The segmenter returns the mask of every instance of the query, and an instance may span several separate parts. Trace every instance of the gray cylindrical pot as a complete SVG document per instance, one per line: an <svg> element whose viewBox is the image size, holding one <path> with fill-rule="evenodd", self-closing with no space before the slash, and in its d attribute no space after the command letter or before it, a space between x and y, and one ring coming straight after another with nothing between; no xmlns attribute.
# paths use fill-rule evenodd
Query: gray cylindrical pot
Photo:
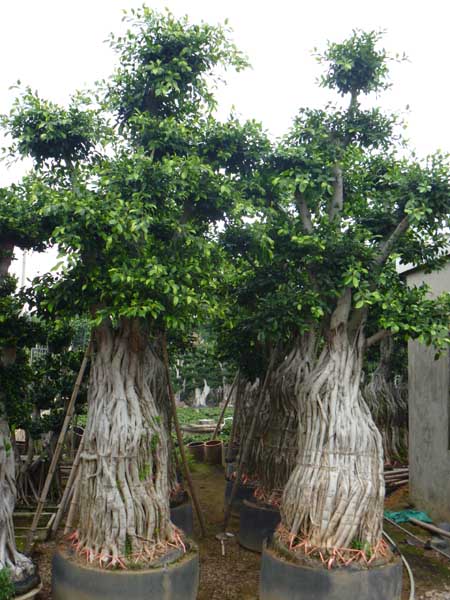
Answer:
<svg viewBox="0 0 450 600"><path fill-rule="evenodd" d="M188 537L192 537L194 533L192 504L189 496L185 491L183 494L182 502L170 506L170 517L172 522L185 533Z"/></svg>
<svg viewBox="0 0 450 600"><path fill-rule="evenodd" d="M78 564L65 548L60 548L53 558L52 573L52 600L122 600L126 598L137 600L193 600L197 598L199 575L199 563L197 547L191 543L191 550L175 562L153 569L131 570L106 570Z"/></svg>
<svg viewBox="0 0 450 600"><path fill-rule="evenodd" d="M239 531L239 541L240 545L247 549L261 553L264 541L272 536L281 519L280 511L273 507L252 501L247 500L243 500L240 510Z"/></svg>
<svg viewBox="0 0 450 600"><path fill-rule="evenodd" d="M204 442L190 442L187 446L189 453L193 456L195 460L199 462L203 462L204 460L204 452L205 454L204 446Z"/></svg>
<svg viewBox="0 0 450 600"><path fill-rule="evenodd" d="M398 556L385 565L362 569L350 566L328 570L321 566L313 567L288 561L272 548L270 544L265 543L263 548L260 577L260 600L400 600L402 587L402 565L401 560Z"/></svg>
<svg viewBox="0 0 450 600"><path fill-rule="evenodd" d="M223 445L222 441L218 440L211 440L205 442L204 446L205 460L208 464L217 465L223 464L222 457Z"/></svg>

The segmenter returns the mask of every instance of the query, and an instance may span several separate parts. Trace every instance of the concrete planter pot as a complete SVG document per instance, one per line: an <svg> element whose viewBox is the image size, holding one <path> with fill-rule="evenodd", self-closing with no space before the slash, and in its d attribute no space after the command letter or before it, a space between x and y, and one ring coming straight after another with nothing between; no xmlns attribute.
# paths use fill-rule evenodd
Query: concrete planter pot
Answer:
<svg viewBox="0 0 450 600"><path fill-rule="evenodd" d="M385 565L371 567L367 569L362 569L350 566L328 570L320 566L316 567L292 562L280 555L270 543L265 543L263 548L260 577L260 600L400 600L402 587L402 564L400 558L395 558Z"/></svg>
<svg viewBox="0 0 450 600"><path fill-rule="evenodd" d="M186 447L195 460L199 462L203 462L204 460L205 455L204 446L204 442L190 442Z"/></svg>
<svg viewBox="0 0 450 600"><path fill-rule="evenodd" d="M189 495L184 491L181 501L171 504L170 509L170 517L172 522L185 533L188 537L192 537L194 533L193 514L192 504Z"/></svg>
<svg viewBox="0 0 450 600"><path fill-rule="evenodd" d="M272 536L281 519L279 510L271 506L247 500L243 500L240 511L239 532L239 541L240 545L247 549L261 553L263 548L264 541Z"/></svg>
<svg viewBox="0 0 450 600"><path fill-rule="evenodd" d="M70 550L63 546L58 551L53 558L52 573L52 600L123 600L128 598L134 600L193 600L197 598L199 575L199 563L197 547L191 543L189 552L174 562L150 569L132 570L108 570L82 565L75 561Z"/></svg>
<svg viewBox="0 0 450 600"><path fill-rule="evenodd" d="M223 461L222 458L223 449L223 445L222 441L218 440L205 441L204 448L205 462L212 465L221 465Z"/></svg>
<svg viewBox="0 0 450 600"><path fill-rule="evenodd" d="M253 495L255 490L255 486L251 485L245 485L241 483L238 486L235 497L233 501L232 508L232 514L239 516L242 505L244 500L253 500ZM227 480L225 490L225 505L227 505L230 497L233 486L234 480Z"/></svg>

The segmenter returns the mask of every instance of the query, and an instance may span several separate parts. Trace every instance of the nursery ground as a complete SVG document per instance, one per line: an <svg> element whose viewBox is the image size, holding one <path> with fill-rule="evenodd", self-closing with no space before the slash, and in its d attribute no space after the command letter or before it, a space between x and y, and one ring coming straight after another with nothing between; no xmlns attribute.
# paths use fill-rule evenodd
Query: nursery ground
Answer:
<svg viewBox="0 0 450 600"><path fill-rule="evenodd" d="M225 557L221 556L221 544L214 536L220 531L223 515L223 504L225 481L222 468L201 464L193 464L194 481L206 520L207 534L204 539L199 539L198 525L196 524L197 539L199 544L201 565L200 576L200 586L198 600L257 600L260 558L258 554L243 549L238 545L236 537L226 542ZM388 525L387 531L399 545L411 566L414 574L416 587L416 599L450 600L450 560L439 557L438 553L405 543L406 535ZM55 548L55 541L37 546L34 557L38 561L44 586L38 600L50 600L51 558ZM407 488L403 488L387 499L388 509L400 509L408 506ZM409 525L407 527L426 542L427 533ZM409 600L409 583L405 576L402 600ZM238 529L238 520L233 518L228 529L237 536Z"/></svg>

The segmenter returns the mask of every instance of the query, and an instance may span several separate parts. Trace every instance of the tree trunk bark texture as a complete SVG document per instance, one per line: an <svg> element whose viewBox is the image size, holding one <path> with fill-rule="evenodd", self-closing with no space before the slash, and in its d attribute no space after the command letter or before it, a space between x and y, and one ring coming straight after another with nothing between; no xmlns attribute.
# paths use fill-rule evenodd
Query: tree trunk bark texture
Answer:
<svg viewBox="0 0 450 600"><path fill-rule="evenodd" d="M404 460L408 451L408 403L407 390L400 385L395 385L391 373L390 362L393 351L393 338L385 338L380 344L380 362L364 389L364 397L370 409L375 422L381 433L383 442L384 456L386 461Z"/></svg>
<svg viewBox="0 0 450 600"><path fill-rule="evenodd" d="M299 415L299 452L296 466L286 486L282 501L282 523L290 534L305 539L314 546L327 549L338 548L349 548L356 540L374 547L381 539L384 490L382 440L360 391L360 383L364 344L362 328L350 342L345 324L341 324L337 329L332 330L316 361L311 361L312 367L298 388L297 398Z"/></svg>
<svg viewBox="0 0 450 600"><path fill-rule="evenodd" d="M310 361L315 345L315 335L305 335L296 339L292 349L284 358L277 368L271 379L266 401L260 414L257 432L250 456L249 463L249 471L254 474L259 483L257 497L278 500L295 466L298 452L298 412L297 399L299 387L310 369Z"/></svg>
<svg viewBox="0 0 450 600"><path fill-rule="evenodd" d="M169 502L169 445L166 415L160 409L163 399L156 397L162 393L160 363L149 345L147 336L138 320L123 320L116 330L108 323L102 324L95 333L96 348L92 360L88 399L88 417L80 463L80 490L79 505L82 513L75 536L78 551L85 554L89 562L96 560L103 566L118 564L124 567L127 560L150 560L167 550L166 544L178 541L178 533L170 521Z"/></svg>
<svg viewBox="0 0 450 600"><path fill-rule="evenodd" d="M248 381L242 380L239 383L240 388L239 393L239 399L238 406L235 407L235 413L233 417L236 422L235 442L242 447L244 441L250 425L254 408L257 402L259 395L261 382L258 379L252 383Z"/></svg>
<svg viewBox="0 0 450 600"><path fill-rule="evenodd" d="M0 402L0 570L5 568L9 569L13 582L19 582L35 572L35 567L29 558L17 551L14 534L13 515L15 504L16 495L15 482L15 459L10 437L9 427L6 420L3 416L3 408Z"/></svg>

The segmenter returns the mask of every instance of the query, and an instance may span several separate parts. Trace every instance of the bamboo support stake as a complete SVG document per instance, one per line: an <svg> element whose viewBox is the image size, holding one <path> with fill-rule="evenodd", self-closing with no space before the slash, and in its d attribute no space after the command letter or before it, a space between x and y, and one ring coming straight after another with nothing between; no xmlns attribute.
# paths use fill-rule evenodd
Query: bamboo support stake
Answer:
<svg viewBox="0 0 450 600"><path fill-rule="evenodd" d="M203 538L206 534L206 530L203 515L201 509L194 487L186 456L185 450L176 408L176 403L171 382L167 349L166 337L164 333L162 340L163 360L167 379L167 383L173 416L173 420L175 428L185 475L187 480L196 513L200 524L201 531Z"/></svg>
<svg viewBox="0 0 450 600"><path fill-rule="evenodd" d="M76 381L68 404L66 413L62 428L60 432L57 444L54 452L52 458L48 473L43 487L30 530L27 535L25 546L25 552L29 552L31 548L34 537L37 527L50 487L59 459L64 442L67 430L69 426L74 410L75 404L92 348L92 341L90 341L84 355Z"/></svg>
<svg viewBox="0 0 450 600"><path fill-rule="evenodd" d="M232 428L229 439L228 444L226 458L227 462L231 461L237 430L237 422L240 406L241 388L242 386L241 381L238 380L238 383L236 393L236 399L233 416Z"/></svg>
<svg viewBox="0 0 450 600"><path fill-rule="evenodd" d="M74 527L74 519L78 506L80 491L80 476L78 471L76 479L74 484L74 488L71 501L69 507L68 514L64 530L64 536L71 532Z"/></svg>
<svg viewBox="0 0 450 600"><path fill-rule="evenodd" d="M261 410L265 395L273 368L275 357L275 350L273 350L272 354L258 401L254 410L252 420L243 449L240 459L239 464L228 503L226 507L224 519L223 530L226 531L231 512L232 503L236 495L237 489L239 485L242 474L242 471L247 459L250 447L253 441L253 436L257 421L258 416Z"/></svg>
<svg viewBox="0 0 450 600"><path fill-rule="evenodd" d="M408 536L417 541L425 548L427 543L422 539L418 537L407 529L386 517L383 519L392 526L397 528L407 534ZM429 543L429 547L433 550L439 553L450 560L450 555L444 552L435 546Z"/></svg>
<svg viewBox="0 0 450 600"><path fill-rule="evenodd" d="M61 520L64 515L66 508L67 503L70 495L73 490L73 485L75 481L77 474L83 447L84 437L84 432L83 436L80 442L72 467L67 483L55 517L51 530L51 536L57 533Z"/></svg>
<svg viewBox="0 0 450 600"><path fill-rule="evenodd" d="M223 419L225 414L226 409L230 401L235 387L239 377L239 368L234 379L227 398L225 402L220 415L214 432L211 440L215 440L217 436Z"/></svg>
<svg viewBox="0 0 450 600"><path fill-rule="evenodd" d="M442 537L450 538L450 532L447 531L433 525L424 522L414 518L409 518L409 522L424 529L425 529Z"/></svg>

